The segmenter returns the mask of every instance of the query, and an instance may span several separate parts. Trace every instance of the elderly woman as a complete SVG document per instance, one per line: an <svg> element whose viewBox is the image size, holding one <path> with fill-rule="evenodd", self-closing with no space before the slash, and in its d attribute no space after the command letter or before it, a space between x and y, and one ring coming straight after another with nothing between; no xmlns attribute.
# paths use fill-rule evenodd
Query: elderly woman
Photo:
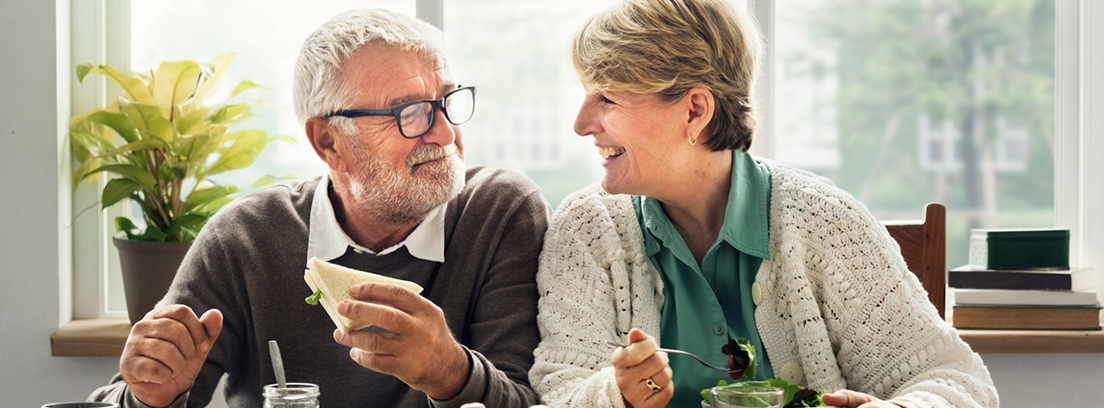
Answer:
<svg viewBox="0 0 1104 408"><path fill-rule="evenodd" d="M588 93L576 117L575 133L592 137L606 172L601 184L566 198L555 214L545 240L538 273L540 342L529 378L545 404L553 406L618 407L700 406L699 391L729 377L685 357L656 352L658 347L683 349L721 365L729 358L720 350L732 338L746 338L757 350L757 379L779 378L816 390L834 391L823 398L827 404L854 407L998 406L997 392L982 361L939 316L883 226L858 202L823 178L746 154L755 130L751 92L761 46L755 23L725 0L626 0L587 21L572 47L574 67ZM606 340L629 344L612 350Z"/></svg>

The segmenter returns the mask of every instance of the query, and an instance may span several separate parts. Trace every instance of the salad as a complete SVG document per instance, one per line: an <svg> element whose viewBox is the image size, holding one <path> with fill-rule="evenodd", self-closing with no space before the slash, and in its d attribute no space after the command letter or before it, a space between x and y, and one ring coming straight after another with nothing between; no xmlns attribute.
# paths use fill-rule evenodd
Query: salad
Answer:
<svg viewBox="0 0 1104 408"><path fill-rule="evenodd" d="M728 373L734 381L746 376L750 380L755 377L755 353L754 346L749 344L745 338L731 339L727 344L722 347L722 353L729 356L727 366L735 371ZM746 383L762 386L776 387L783 390L783 401L787 401L783 407L827 407L828 405L823 402L821 397L826 392L807 389L797 384L790 384L784 380L774 378L764 381L749 381ZM710 387L702 390L701 395L706 403L710 403ZM726 381L720 380L716 386L723 386L728 385Z"/></svg>

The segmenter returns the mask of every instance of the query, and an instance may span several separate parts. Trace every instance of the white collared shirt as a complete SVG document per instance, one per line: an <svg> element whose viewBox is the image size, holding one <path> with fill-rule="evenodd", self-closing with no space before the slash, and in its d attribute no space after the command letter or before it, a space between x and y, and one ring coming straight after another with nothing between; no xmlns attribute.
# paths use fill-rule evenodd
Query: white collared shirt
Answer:
<svg viewBox="0 0 1104 408"><path fill-rule="evenodd" d="M333 207L328 195L330 181L328 175L324 173L316 189L311 208L307 255L305 262L314 257L328 261L335 259L343 255L350 246L356 251L379 255L385 255L405 246L410 254L417 258L434 262L444 262L444 215L447 202L432 210L404 240L377 253L354 242L345 232L337 221Z"/></svg>

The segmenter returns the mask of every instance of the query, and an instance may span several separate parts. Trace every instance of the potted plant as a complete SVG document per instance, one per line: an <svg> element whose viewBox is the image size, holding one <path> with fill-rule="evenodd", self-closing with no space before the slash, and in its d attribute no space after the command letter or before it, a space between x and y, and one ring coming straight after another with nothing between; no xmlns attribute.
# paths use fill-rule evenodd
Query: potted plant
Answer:
<svg viewBox="0 0 1104 408"><path fill-rule="evenodd" d="M263 129L230 130L231 126L250 116L251 108L261 101L234 103L228 102L245 90L261 87L248 80L241 81L225 101L209 102L235 54L228 53L216 56L209 65L187 60L160 63L147 73L123 73L109 65L77 64L76 74L81 83L89 73L103 75L121 87L125 95L107 107L76 115L70 119L70 142L73 154L79 164L72 174L74 191L83 180L91 182L104 173L114 176L105 184L99 203L105 209L127 198L140 207L145 224L144 230L126 217L115 218L116 230L126 234L126 239L115 236L114 243L119 250L130 321L135 322L143 317L165 293L186 251L208 219L241 189L232 185L216 185L207 180L211 175L244 168L252 164L266 145L277 140L291 140L285 136L271 136Z"/></svg>

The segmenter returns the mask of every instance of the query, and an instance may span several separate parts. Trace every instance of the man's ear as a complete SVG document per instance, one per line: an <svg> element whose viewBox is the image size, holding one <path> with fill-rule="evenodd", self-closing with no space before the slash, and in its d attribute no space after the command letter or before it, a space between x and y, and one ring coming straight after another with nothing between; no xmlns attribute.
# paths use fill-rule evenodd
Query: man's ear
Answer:
<svg viewBox="0 0 1104 408"><path fill-rule="evenodd" d="M316 116L308 119L305 126L306 135L317 155L332 169L338 171L342 171L345 165L344 160L342 160L344 149L340 147L337 135L337 130L325 119Z"/></svg>
<svg viewBox="0 0 1104 408"><path fill-rule="evenodd" d="M692 87L683 98L683 103L686 104L688 110L687 123L687 136L689 140L693 140L699 142L704 142L709 136L708 131L710 128L715 108L715 101L711 91L702 87Z"/></svg>

